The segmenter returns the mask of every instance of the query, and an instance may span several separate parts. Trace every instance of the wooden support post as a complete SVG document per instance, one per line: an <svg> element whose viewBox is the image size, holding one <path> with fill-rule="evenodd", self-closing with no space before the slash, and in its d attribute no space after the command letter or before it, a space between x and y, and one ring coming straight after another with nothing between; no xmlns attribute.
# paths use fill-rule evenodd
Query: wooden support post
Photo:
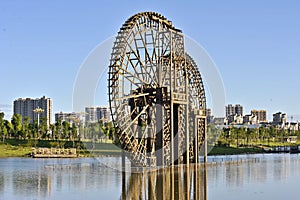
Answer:
<svg viewBox="0 0 300 200"><path fill-rule="evenodd" d="M123 149L122 151L121 163L122 167L122 172L126 170L125 161L125 152Z"/></svg>
<svg viewBox="0 0 300 200"><path fill-rule="evenodd" d="M156 190L155 188L156 194L156 199L161 200L165 200L165 196L164 191L165 187L164 183L164 179L165 173L164 175L163 171L159 170L157 171L156 182ZM166 187L168 187L167 185Z"/></svg>
<svg viewBox="0 0 300 200"><path fill-rule="evenodd" d="M156 165L158 166L162 166L164 165L164 161L163 142L163 91L162 89L164 88L157 88L156 93L156 141L155 145L156 157Z"/></svg>
<svg viewBox="0 0 300 200"><path fill-rule="evenodd" d="M198 162L198 154L199 150L198 143L198 126L199 120L196 116L195 118L194 123L194 150L193 148L194 154L194 163L197 164Z"/></svg>
<svg viewBox="0 0 300 200"><path fill-rule="evenodd" d="M123 149L122 152L121 160L122 170L122 199L126 199L126 174L125 159L125 153Z"/></svg>
<svg viewBox="0 0 300 200"><path fill-rule="evenodd" d="M207 131L206 122L206 118L204 118L204 133L205 131L204 136L204 162L206 165L207 161Z"/></svg>
<svg viewBox="0 0 300 200"><path fill-rule="evenodd" d="M180 126L179 121L179 105L177 104L173 104L173 126L174 124L173 131L173 153L174 165L176 165L180 164L179 153L179 141L182 139L178 133L179 127Z"/></svg>

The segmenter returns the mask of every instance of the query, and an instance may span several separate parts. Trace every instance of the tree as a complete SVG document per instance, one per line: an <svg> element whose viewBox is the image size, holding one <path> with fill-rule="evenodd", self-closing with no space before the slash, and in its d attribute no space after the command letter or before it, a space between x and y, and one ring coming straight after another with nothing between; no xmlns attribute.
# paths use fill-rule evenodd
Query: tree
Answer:
<svg viewBox="0 0 300 200"><path fill-rule="evenodd" d="M267 137L268 139L268 132L266 127L260 127L259 130L260 142L261 140L263 144L265 140Z"/></svg>
<svg viewBox="0 0 300 200"><path fill-rule="evenodd" d="M230 130L230 137L231 139L235 139L236 141L236 145L238 149L239 137L239 133L237 128L233 126Z"/></svg>
<svg viewBox="0 0 300 200"><path fill-rule="evenodd" d="M239 133L239 138L240 138L245 141L245 140L246 136L246 131L244 127L239 127L238 131ZM245 144L245 143L244 141L244 146Z"/></svg>
<svg viewBox="0 0 300 200"><path fill-rule="evenodd" d="M62 122L60 118L59 118L57 122L55 123L54 136L56 139L60 139L62 136L62 131L63 133L62 128Z"/></svg>
<svg viewBox="0 0 300 200"><path fill-rule="evenodd" d="M5 135L4 132L6 131L7 133L7 130L3 130L5 129L4 118L4 114L2 111L0 114L0 133L3 139L3 143L4 143L4 139Z"/></svg>
<svg viewBox="0 0 300 200"><path fill-rule="evenodd" d="M249 146L249 140L251 142L254 137L255 139L256 135L256 130L253 128L247 128L246 132L246 136L247 146Z"/></svg>
<svg viewBox="0 0 300 200"><path fill-rule="evenodd" d="M13 134L15 135L12 135L16 138L20 136L21 136L22 124L22 116L18 114L14 114L12 118L11 122L13 126Z"/></svg>
<svg viewBox="0 0 300 200"><path fill-rule="evenodd" d="M41 124L40 122L39 127L40 125L39 130L41 134L41 137L45 139L46 138L50 139L49 138L49 134L47 120L44 116L41 120Z"/></svg>
<svg viewBox="0 0 300 200"><path fill-rule="evenodd" d="M70 131L71 133L70 137L72 141L73 145L73 149L75 146L74 141L75 143L75 139L77 136L77 128L73 122L72 127L70 127Z"/></svg>
<svg viewBox="0 0 300 200"><path fill-rule="evenodd" d="M27 116L25 116L24 119L24 121L22 125L21 135L25 140L25 138L29 138L30 137L30 133L29 126L31 119Z"/></svg>
<svg viewBox="0 0 300 200"><path fill-rule="evenodd" d="M63 122L62 123L62 136L64 139L68 139L69 141L70 137L70 123L66 121L65 121Z"/></svg>
<svg viewBox="0 0 300 200"><path fill-rule="evenodd" d="M7 131L6 135L12 136L11 135L13 132L13 125L7 120L4 121L5 127Z"/></svg>

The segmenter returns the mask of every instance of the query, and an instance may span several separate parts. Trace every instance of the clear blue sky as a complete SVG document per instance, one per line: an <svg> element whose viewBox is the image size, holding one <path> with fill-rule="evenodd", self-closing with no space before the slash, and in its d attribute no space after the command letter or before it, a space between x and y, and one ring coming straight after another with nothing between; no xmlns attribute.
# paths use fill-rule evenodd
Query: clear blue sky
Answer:
<svg viewBox="0 0 300 200"><path fill-rule="evenodd" d="M63 1L56 0L42 1L2 0L0 4L0 110L5 111L8 117L12 112L12 103L14 99L21 97L40 97L44 95L53 99L54 112L63 111L72 111L72 100L73 84L80 66L91 50L97 45L109 37L116 34L125 20L135 13L145 11L152 11L159 12L173 22L175 26L194 39L204 47L217 65L223 80L226 91L226 103L238 103L244 106L245 114L249 113L251 109L266 109L269 116L273 113L279 111L286 112L289 116L293 115L295 119L300 119L300 94L299 90L300 82L300 1L291 1L261 0L243 1L236 0L218 1L148 0L135 0ZM103 104L102 96L107 94L105 90L99 97L99 104Z"/></svg>

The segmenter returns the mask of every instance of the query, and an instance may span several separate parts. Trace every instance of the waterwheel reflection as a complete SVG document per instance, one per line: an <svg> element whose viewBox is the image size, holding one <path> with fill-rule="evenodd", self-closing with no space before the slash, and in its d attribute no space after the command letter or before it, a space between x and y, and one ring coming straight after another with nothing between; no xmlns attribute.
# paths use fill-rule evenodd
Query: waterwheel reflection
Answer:
<svg viewBox="0 0 300 200"><path fill-rule="evenodd" d="M165 168L159 170L153 171L149 171L145 170L141 172L131 172L130 174L126 174L126 172L123 172L122 177L122 194L120 199L125 200L130 199L135 200L146 199L163 200L167 200L171 199L176 200L178 199L183 200L195 199L206 200L208 199L207 194L207 173L206 166L201 164L196 165L182 165Z"/></svg>

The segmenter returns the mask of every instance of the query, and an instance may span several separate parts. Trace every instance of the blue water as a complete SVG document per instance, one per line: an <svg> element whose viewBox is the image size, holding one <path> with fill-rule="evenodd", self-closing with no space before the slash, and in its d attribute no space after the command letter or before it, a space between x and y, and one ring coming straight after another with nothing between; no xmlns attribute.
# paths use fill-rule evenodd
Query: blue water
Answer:
<svg viewBox="0 0 300 200"><path fill-rule="evenodd" d="M127 199L133 199L137 197L144 199L149 198L149 185L154 184L159 184L160 180L169 181L170 176L159 179L160 176L149 173L131 174L127 173L126 178L125 185L122 185L122 172L119 171L120 167L120 158L114 157L110 158L106 158L50 159L14 158L10 158L0 159L0 199L83 199L87 200L92 199L121 199L122 195ZM269 199L275 200L284 199L298 199L298 188L300 185L300 155L296 154L259 154L255 155L227 156L217 156L209 157L209 163L205 171L206 177L201 167L200 183L195 187L201 189L201 199L216 200L247 200L260 199L264 200ZM188 197L192 199L194 194L188 196L183 185L183 188L173 188L177 196L184 199ZM170 182L163 182L165 184L163 192L167 194L171 191ZM154 188L161 189L158 187L152 187L154 197L159 198L161 194L157 194ZM193 184L188 184L189 189L194 190ZM191 183L196 179L190 178ZM177 176L181 178L185 176Z"/></svg>

